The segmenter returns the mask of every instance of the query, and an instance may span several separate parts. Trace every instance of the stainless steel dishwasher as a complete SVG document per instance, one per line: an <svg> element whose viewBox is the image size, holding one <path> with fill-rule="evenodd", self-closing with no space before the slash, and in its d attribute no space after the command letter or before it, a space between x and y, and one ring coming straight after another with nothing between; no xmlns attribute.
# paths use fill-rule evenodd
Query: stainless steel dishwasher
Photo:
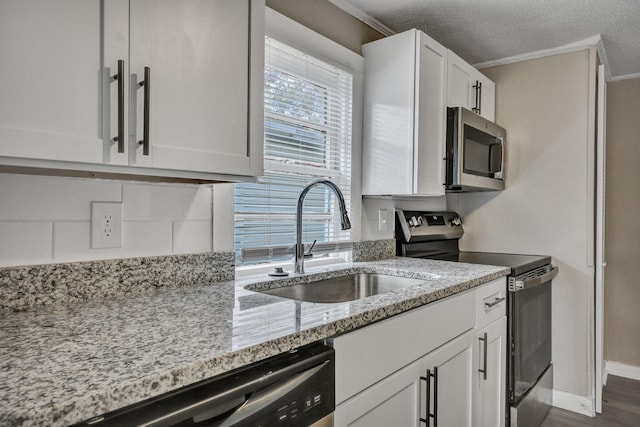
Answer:
<svg viewBox="0 0 640 427"><path fill-rule="evenodd" d="M81 426L241 426L333 426L333 413L335 406L335 356L333 348L317 343L258 362L162 395L85 421L76 425Z"/></svg>

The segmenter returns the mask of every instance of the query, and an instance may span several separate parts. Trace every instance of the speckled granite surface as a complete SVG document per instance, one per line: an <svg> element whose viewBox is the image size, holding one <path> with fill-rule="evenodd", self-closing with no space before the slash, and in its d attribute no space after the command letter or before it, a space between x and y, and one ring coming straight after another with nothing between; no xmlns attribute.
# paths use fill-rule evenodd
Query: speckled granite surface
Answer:
<svg viewBox="0 0 640 427"><path fill-rule="evenodd" d="M388 259L394 257L396 252L395 239L389 239L385 240L366 241L358 242L354 242L352 254L353 260L355 262L367 262Z"/></svg>
<svg viewBox="0 0 640 427"><path fill-rule="evenodd" d="M177 288L205 283L234 280L234 252L215 252L208 253L109 260L0 268L0 309L22 310L35 306L42 306L145 293L158 288Z"/></svg>
<svg viewBox="0 0 640 427"><path fill-rule="evenodd" d="M317 279L359 271L371 271L425 279L423 284L353 302L330 304L303 303L248 291L244 286L273 287L278 280L264 276L203 286L160 290L150 293L79 304L51 306L22 312L6 312L0 320L0 425L67 425L160 394L273 355L386 318L506 275L507 268L415 259L396 258L372 263L352 263L309 269L309 275L284 279L290 283Z"/></svg>

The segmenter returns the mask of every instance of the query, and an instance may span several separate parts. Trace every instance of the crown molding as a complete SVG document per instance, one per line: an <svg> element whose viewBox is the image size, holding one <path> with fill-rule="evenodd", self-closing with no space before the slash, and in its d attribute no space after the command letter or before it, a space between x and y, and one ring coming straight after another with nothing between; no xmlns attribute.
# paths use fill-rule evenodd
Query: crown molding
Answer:
<svg viewBox="0 0 640 427"><path fill-rule="evenodd" d="M589 48L596 48L599 60L605 67L605 77L607 81L617 81L631 79L640 78L640 73L616 76L612 76L610 66L602 39L601 35L599 34L594 36L575 42L549 49L546 49L484 62L474 64L475 68L480 69L503 65L550 56L578 51ZM389 36L397 33L367 13L363 11L346 0L327 0L332 4L384 35Z"/></svg>
<svg viewBox="0 0 640 427"><path fill-rule="evenodd" d="M362 22L384 35L389 36L397 33L373 17L347 1L348 0L327 0L331 3Z"/></svg>
<svg viewBox="0 0 640 427"><path fill-rule="evenodd" d="M640 78L640 73L633 73L635 74L631 74L616 76L611 78L610 81L620 81L624 80Z"/></svg>
<svg viewBox="0 0 640 427"><path fill-rule="evenodd" d="M549 56L573 52L590 48L596 48L601 63L605 66L605 74L607 82L618 78L612 77L608 60L602 39L600 34L594 36L575 42L549 49L541 50L485 62L474 64L474 68L481 69L497 66L510 64L523 61L537 59Z"/></svg>

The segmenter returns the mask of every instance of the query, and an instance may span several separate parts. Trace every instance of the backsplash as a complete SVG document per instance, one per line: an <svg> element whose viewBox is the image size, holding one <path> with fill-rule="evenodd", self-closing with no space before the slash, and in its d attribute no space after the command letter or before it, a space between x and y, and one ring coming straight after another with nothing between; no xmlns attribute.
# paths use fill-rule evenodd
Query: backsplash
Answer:
<svg viewBox="0 0 640 427"><path fill-rule="evenodd" d="M33 307L78 302L93 299L139 294L162 288L176 288L230 280L234 280L234 252L211 252L209 253L139 258L132 258L84 262L0 268L0 309L23 310Z"/></svg>
<svg viewBox="0 0 640 427"><path fill-rule="evenodd" d="M366 262L382 260L391 258L395 256L396 247L395 246L395 239L387 239L385 240L378 240L358 242L354 242L352 258L354 262Z"/></svg>
<svg viewBox="0 0 640 427"><path fill-rule="evenodd" d="M212 185L152 184L138 182L6 174L0 174L0 267L135 257L169 255L208 252L213 250L212 221ZM91 205L93 201L122 203L123 213L123 248L91 249Z"/></svg>

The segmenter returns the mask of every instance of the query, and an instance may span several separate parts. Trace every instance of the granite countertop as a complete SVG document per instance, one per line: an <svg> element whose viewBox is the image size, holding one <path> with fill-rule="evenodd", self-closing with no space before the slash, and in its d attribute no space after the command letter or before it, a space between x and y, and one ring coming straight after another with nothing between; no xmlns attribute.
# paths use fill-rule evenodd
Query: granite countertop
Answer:
<svg viewBox="0 0 640 427"><path fill-rule="evenodd" d="M404 258L364 263L349 263L308 269L307 275L278 279L263 276L180 289L167 289L141 295L42 308L21 312L4 312L0 321L0 425L65 425L89 418L324 338L343 333L465 290L508 274L508 268ZM342 275L356 272L375 272L424 279L422 284L352 302L328 304L298 302L245 290L244 286L273 287L282 282L295 283Z"/></svg>

